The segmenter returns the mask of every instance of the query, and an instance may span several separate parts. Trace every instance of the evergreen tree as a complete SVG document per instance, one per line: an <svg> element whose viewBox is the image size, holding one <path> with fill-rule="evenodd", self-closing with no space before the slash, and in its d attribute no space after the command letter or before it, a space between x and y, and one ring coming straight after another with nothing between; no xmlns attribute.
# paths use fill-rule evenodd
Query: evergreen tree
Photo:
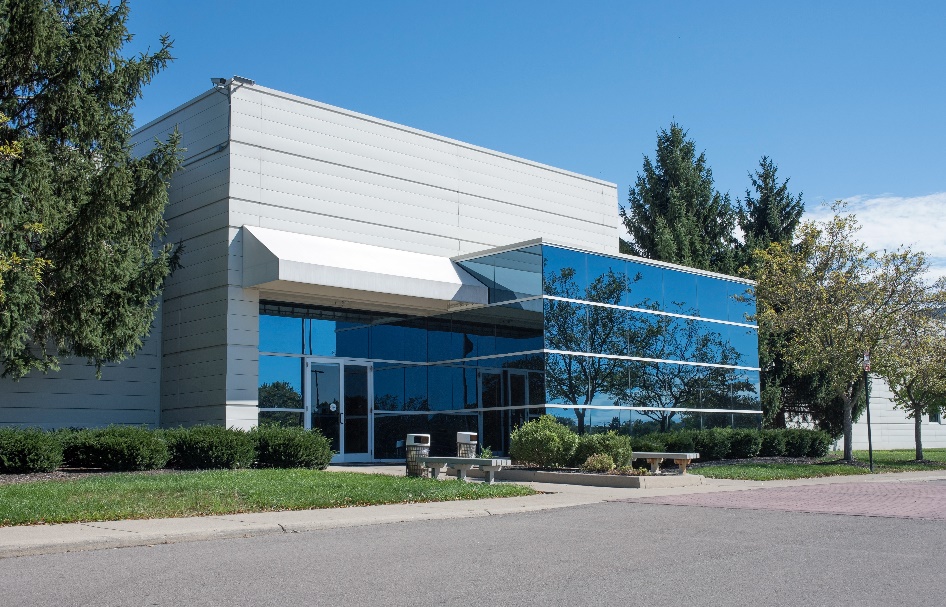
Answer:
<svg viewBox="0 0 946 607"><path fill-rule="evenodd" d="M149 332L163 282L177 264L177 249L161 242L164 226L162 216L167 200L167 181L178 165L177 136L156 145L144 158L132 157L129 140L133 124L131 110L144 85L170 61L170 39L162 37L158 51L125 58L119 52L131 38L126 28L129 9L126 1L68 0L0 0L0 142L7 151L0 155L0 355L4 375L19 378L31 370L56 368L58 355L77 355L97 366L133 355Z"/></svg>
<svg viewBox="0 0 946 607"><path fill-rule="evenodd" d="M753 251L767 247L772 242L790 243L795 230L801 219L804 209L801 193L793 197L788 190L788 178L779 183L777 173L777 166L769 157L763 156L759 164L759 170L749 175L753 189L746 189L745 199L738 201L738 223L743 233L744 241L741 258L742 263L750 263Z"/></svg>
<svg viewBox="0 0 946 607"><path fill-rule="evenodd" d="M707 270L729 273L735 272L735 212L728 196L714 190L711 170L706 164L705 153L696 155L694 143L680 125L672 123L669 130L661 130L657 138L657 147L654 161L645 155L643 174L638 174L635 186L630 188L627 208L621 208L621 216L631 238L622 248L631 254Z"/></svg>
<svg viewBox="0 0 946 607"><path fill-rule="evenodd" d="M795 336L792 331L774 332L771 326L761 326L760 331L761 396L766 425L784 426L786 415L815 422L823 429L838 436L843 430L840 417L829 414L840 409L832 405L833 395L825 391L817 374L803 375L796 373L782 355L787 345ZM801 193L794 197L788 190L788 178L779 183L776 164L768 156L763 156L755 173L749 173L752 188L746 190L745 199L738 201L738 222L743 234L743 243L740 248L739 263L751 277L756 278L752 264L754 250L765 249L773 241L789 247L804 210Z"/></svg>

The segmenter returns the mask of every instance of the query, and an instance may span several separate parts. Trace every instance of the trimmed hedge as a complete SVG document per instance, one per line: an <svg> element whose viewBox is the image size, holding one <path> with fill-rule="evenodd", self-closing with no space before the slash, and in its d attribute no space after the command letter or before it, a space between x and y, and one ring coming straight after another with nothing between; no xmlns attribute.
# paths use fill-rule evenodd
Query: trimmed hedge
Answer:
<svg viewBox="0 0 946 607"><path fill-rule="evenodd" d="M571 460L571 466L576 467L582 466L588 458L594 455L608 455L616 466L620 467L629 465L633 457L633 449L630 437L618 434L611 430L603 433L587 434L578 437L578 443Z"/></svg>
<svg viewBox="0 0 946 607"><path fill-rule="evenodd" d="M289 427L273 425L263 425L249 432L256 445L256 468L303 468L326 469L334 453L331 449L330 440L317 430L307 431L300 427Z"/></svg>
<svg viewBox="0 0 946 607"><path fill-rule="evenodd" d="M632 439L632 443L637 451L669 451L673 452L694 451L701 453L699 461L710 461L724 459L746 459L754 457L823 457L827 455L833 442L831 436L825 431L801 428L785 429L769 429L763 430L715 428L704 430L683 430L659 434L650 434Z"/></svg>
<svg viewBox="0 0 946 607"><path fill-rule="evenodd" d="M543 467L562 467L569 463L578 444L578 436L568 428L558 422L554 416L547 414L521 425L510 434L510 454L511 458L523 463L537 465Z"/></svg>
<svg viewBox="0 0 946 607"><path fill-rule="evenodd" d="M728 458L744 459L757 457L761 451L763 440L762 434L758 431L746 429L732 430Z"/></svg>
<svg viewBox="0 0 946 607"><path fill-rule="evenodd" d="M103 428L63 431L57 433L62 443L65 463L68 467L93 468L114 471L137 471L159 469L167 464L170 456L167 443L161 432L133 426L110 426Z"/></svg>
<svg viewBox="0 0 946 607"><path fill-rule="evenodd" d="M759 455L762 457L780 457L785 455L786 451L786 437L785 430L767 429L761 431L762 442Z"/></svg>
<svg viewBox="0 0 946 607"><path fill-rule="evenodd" d="M831 445L833 442L832 437L827 432L819 430L807 430L812 437L808 452L808 457L824 457L829 453Z"/></svg>
<svg viewBox="0 0 946 607"><path fill-rule="evenodd" d="M729 456L731 444L731 438L732 430L720 428L714 428L700 431L693 431L694 438L695 450L700 453L700 461L708 461L725 459Z"/></svg>
<svg viewBox="0 0 946 607"><path fill-rule="evenodd" d="M807 457L811 445L812 437L806 429L788 429L784 431L785 437L785 455L789 457Z"/></svg>
<svg viewBox="0 0 946 607"><path fill-rule="evenodd" d="M179 469L234 469L251 467L256 459L256 441L248 432L219 426L204 425L169 430L165 432L170 453L170 466Z"/></svg>
<svg viewBox="0 0 946 607"><path fill-rule="evenodd" d="M36 429L5 428L0 430L0 473L11 474L20 474L40 472L51 472L55 470L63 463L63 450L60 441L51 433Z"/></svg>

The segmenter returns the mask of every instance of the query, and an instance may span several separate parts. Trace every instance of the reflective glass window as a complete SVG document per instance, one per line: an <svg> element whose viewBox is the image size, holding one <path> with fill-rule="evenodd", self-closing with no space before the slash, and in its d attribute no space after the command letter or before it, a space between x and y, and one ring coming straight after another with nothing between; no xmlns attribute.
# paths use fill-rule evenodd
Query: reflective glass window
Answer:
<svg viewBox="0 0 946 607"><path fill-rule="evenodd" d="M279 407L302 408L304 359L292 357L259 356L259 407Z"/></svg>
<svg viewBox="0 0 946 607"><path fill-rule="evenodd" d="M720 320L729 320L730 281L704 276L697 276L697 302L698 316Z"/></svg>
<svg viewBox="0 0 946 607"><path fill-rule="evenodd" d="M545 345L546 349L583 352L587 351L589 339L587 329L586 310L587 306L578 303L547 299L544 302Z"/></svg>
<svg viewBox="0 0 946 607"><path fill-rule="evenodd" d="M587 299L586 292L588 285L586 262L587 254L545 245L543 249L544 262L543 269L543 291L546 295L550 295L582 300Z"/></svg>
<svg viewBox="0 0 946 607"><path fill-rule="evenodd" d="M300 354L304 353L303 319L286 316L261 315L259 317L259 351L264 352L274 352Z"/></svg>
<svg viewBox="0 0 946 607"><path fill-rule="evenodd" d="M370 328L370 346L371 358L385 360L398 360L403 361L426 362L427 352L427 346L425 324L422 318L418 320L409 320L375 325Z"/></svg>
<svg viewBox="0 0 946 607"><path fill-rule="evenodd" d="M741 370L733 374L732 397L732 409L755 410L761 411L760 386L760 373L757 371L745 371Z"/></svg>
<svg viewBox="0 0 946 607"><path fill-rule="evenodd" d="M383 364L375 363L373 376L374 388L375 411L402 411L404 407L404 367L397 365L388 366Z"/></svg>
<svg viewBox="0 0 946 607"><path fill-rule="evenodd" d="M539 246L529 247L489 256L495 268L494 279L495 286L490 295L490 303L494 303L542 294L542 252Z"/></svg>
<svg viewBox="0 0 946 607"><path fill-rule="evenodd" d="M586 259L587 281L584 296L579 298L588 301L617 305L621 305L626 298L630 290L630 286L626 271L626 262L621 259L599 255L587 254Z"/></svg>
<svg viewBox="0 0 946 607"><path fill-rule="evenodd" d="M432 317L427 320L428 332L427 338L428 350L428 361L432 362L463 359L468 352L464 352L464 338L461 326L451 320L450 315L446 315L442 317Z"/></svg>
<svg viewBox="0 0 946 607"><path fill-rule="evenodd" d="M625 396L627 389L627 369L635 362L619 359L570 355L547 354L545 373L546 398L548 403L569 404L576 406L590 405L608 405L615 404Z"/></svg>
<svg viewBox="0 0 946 607"><path fill-rule="evenodd" d="M729 335L729 340L734 350L734 354L738 357L738 362L733 362L729 364L751 367L759 367L758 348L758 329L734 325L730 325L728 329Z"/></svg>
<svg viewBox="0 0 946 607"><path fill-rule="evenodd" d="M624 356L628 355L628 333L635 314L631 311L615 308L600 306L586 306L587 339L586 352L611 355Z"/></svg>
<svg viewBox="0 0 946 607"><path fill-rule="evenodd" d="M333 333L330 337L328 330L330 325L326 324L322 331L315 333L316 336L326 335L325 345L320 346L316 343L312 354L318 354L317 349L328 350L328 344L333 344L335 348L335 356L354 358L370 358L369 346L370 342L370 327L360 322L336 322L332 328ZM334 341L328 341L334 337Z"/></svg>
<svg viewBox="0 0 946 607"><path fill-rule="evenodd" d="M407 411L427 411L431 410L428 394L428 367L424 366L407 366L405 369L405 396L404 409Z"/></svg>
<svg viewBox="0 0 946 607"><path fill-rule="evenodd" d="M439 411L464 409L464 404L462 398L462 393L464 378L464 371L463 367L443 366L431 366L427 368L429 387L429 404L431 410Z"/></svg>
<svg viewBox="0 0 946 607"><path fill-rule="evenodd" d="M754 323L754 317L756 310L754 291L751 285L734 282L727 282L729 293L730 308L729 319L735 322Z"/></svg>
<svg viewBox="0 0 946 607"><path fill-rule="evenodd" d="M697 286L696 275L685 272L666 269L664 275L664 310L670 312L690 315L695 313L697 306Z"/></svg>
<svg viewBox="0 0 946 607"><path fill-rule="evenodd" d="M629 261L626 265L626 272L628 280L628 290L625 294L622 304L631 307L662 310L664 299L663 291L665 269L647 264Z"/></svg>

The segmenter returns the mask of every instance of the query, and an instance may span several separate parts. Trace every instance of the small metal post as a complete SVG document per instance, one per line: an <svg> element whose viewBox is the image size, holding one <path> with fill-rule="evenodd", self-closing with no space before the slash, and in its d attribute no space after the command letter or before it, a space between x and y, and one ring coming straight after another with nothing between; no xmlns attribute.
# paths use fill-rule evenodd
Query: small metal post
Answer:
<svg viewBox="0 0 946 607"><path fill-rule="evenodd" d="M868 375L870 370L870 359L869 352L864 352L864 370L863 374L865 395L866 412L868 441L869 459L869 468L871 473L874 472L872 443L871 420L870 408L869 381Z"/></svg>

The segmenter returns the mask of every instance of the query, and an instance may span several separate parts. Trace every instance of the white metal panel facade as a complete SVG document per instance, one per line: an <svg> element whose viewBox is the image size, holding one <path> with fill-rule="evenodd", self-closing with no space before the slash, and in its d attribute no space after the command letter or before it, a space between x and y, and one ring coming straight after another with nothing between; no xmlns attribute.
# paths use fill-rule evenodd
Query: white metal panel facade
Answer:
<svg viewBox="0 0 946 607"><path fill-rule="evenodd" d="M915 445L914 420L908 419L904 411L895 408L892 394L888 386L881 378L873 377L870 397L871 413L871 432L874 449L913 449ZM921 432L924 448L946 448L946 424L939 421L930 421L929 416L923 416ZM862 416L853 426L853 448L866 450L868 446L866 414Z"/></svg>
<svg viewBox="0 0 946 607"><path fill-rule="evenodd" d="M227 90L210 90L139 129L133 140L136 152L143 155L156 139L165 140L176 128L186 149L182 168L171 181L167 211L168 240L184 244L183 265L169 280L164 291L161 319L146 350L130 363L104 369L102 382L87 379L92 370L68 360L57 377L29 378L19 384L24 390L0 393L0 423L37 423L48 426L141 423L169 426L209 423L248 428L257 422L259 316L260 290L243 287L242 226L255 226L447 258L542 236L590 251L616 254L618 246L616 185L255 85L230 83ZM94 395L88 412L65 413L69 393ZM318 304L300 293L277 293L286 300ZM377 309L391 309L392 303L379 295Z"/></svg>

